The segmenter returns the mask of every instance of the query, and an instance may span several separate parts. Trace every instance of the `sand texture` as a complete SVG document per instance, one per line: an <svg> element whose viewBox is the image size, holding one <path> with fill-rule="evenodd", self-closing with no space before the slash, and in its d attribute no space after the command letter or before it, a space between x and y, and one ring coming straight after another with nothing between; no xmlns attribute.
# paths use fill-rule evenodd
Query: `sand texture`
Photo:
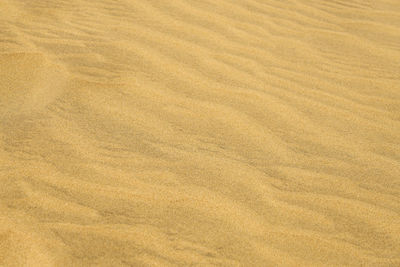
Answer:
<svg viewBox="0 0 400 267"><path fill-rule="evenodd" d="M247 267L304 266L347 266L400 267L400 0L0 0L0 266L243 266Z"/></svg>

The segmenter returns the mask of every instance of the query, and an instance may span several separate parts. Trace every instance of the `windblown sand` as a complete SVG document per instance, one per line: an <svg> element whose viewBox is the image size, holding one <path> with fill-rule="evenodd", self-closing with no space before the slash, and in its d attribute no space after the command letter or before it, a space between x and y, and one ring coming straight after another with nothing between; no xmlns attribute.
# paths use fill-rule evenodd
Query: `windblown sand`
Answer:
<svg viewBox="0 0 400 267"><path fill-rule="evenodd" d="M335 266L400 266L400 1L394 0L0 0L0 266Z"/></svg>

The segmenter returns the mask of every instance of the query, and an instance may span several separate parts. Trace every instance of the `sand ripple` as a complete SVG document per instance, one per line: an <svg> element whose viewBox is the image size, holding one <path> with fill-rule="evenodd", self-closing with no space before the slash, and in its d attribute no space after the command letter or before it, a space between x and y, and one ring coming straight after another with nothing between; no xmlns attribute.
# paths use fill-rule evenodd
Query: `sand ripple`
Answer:
<svg viewBox="0 0 400 267"><path fill-rule="evenodd" d="M6 0L0 2L0 266L379 266L400 266L400 3L396 0L331 0L241 0L174 0L72 0Z"/></svg>

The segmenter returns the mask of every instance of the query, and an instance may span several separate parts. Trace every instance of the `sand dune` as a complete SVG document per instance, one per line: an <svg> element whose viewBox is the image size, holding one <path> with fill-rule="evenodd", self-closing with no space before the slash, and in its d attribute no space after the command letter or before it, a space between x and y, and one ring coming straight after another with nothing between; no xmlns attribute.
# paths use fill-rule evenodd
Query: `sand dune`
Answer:
<svg viewBox="0 0 400 267"><path fill-rule="evenodd" d="M0 266L400 266L400 4L398 0L219 0L96 0L2 0L0 4Z"/></svg>

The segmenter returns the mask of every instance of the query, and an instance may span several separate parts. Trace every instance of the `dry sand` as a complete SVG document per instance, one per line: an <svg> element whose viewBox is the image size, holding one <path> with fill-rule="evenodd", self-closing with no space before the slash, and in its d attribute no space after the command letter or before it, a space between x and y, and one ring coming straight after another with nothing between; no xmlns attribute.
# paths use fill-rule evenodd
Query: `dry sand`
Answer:
<svg viewBox="0 0 400 267"><path fill-rule="evenodd" d="M400 266L400 1L394 0L0 0L0 266L375 266Z"/></svg>

